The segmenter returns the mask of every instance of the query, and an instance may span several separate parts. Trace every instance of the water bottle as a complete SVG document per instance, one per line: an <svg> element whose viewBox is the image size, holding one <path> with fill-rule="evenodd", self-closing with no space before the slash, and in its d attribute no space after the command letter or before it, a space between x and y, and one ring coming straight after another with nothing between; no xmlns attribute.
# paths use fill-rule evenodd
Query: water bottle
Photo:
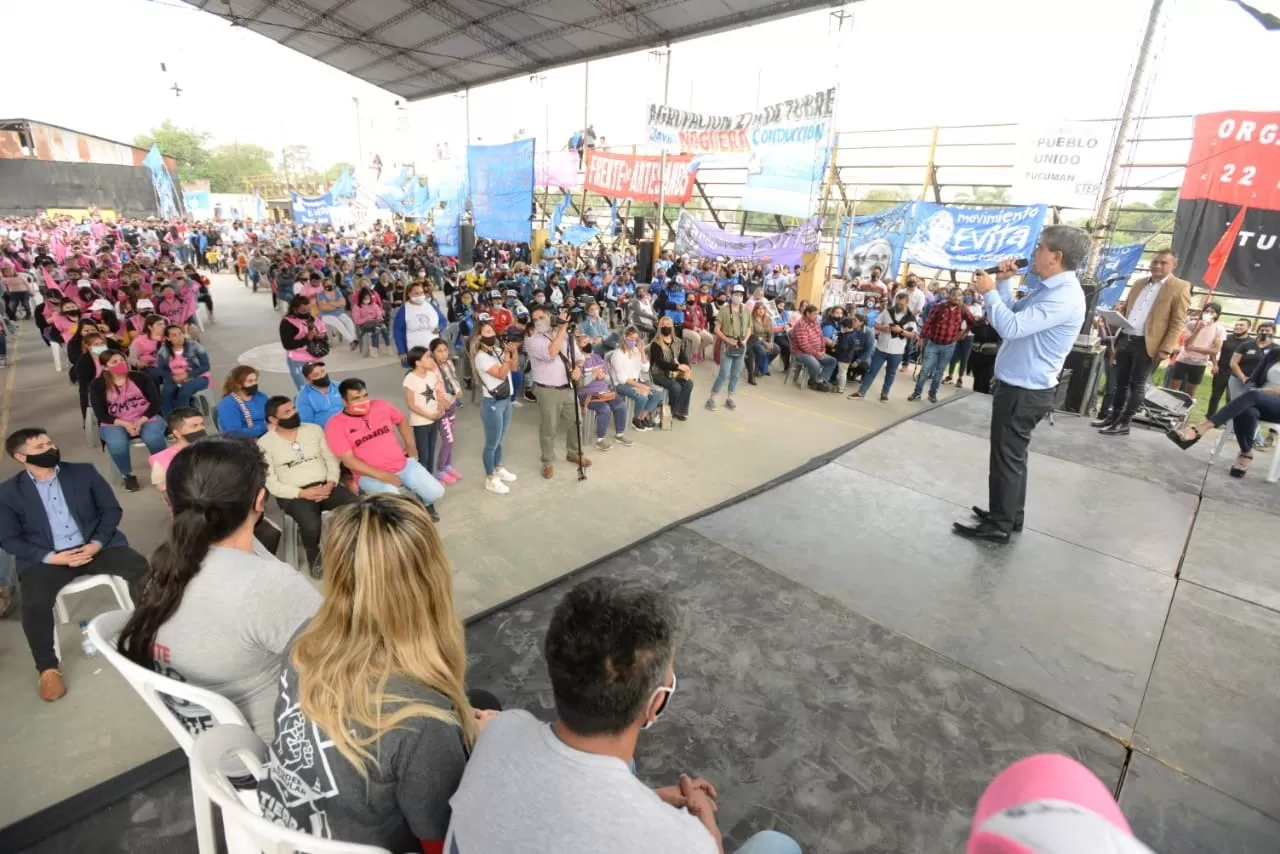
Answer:
<svg viewBox="0 0 1280 854"><path fill-rule="evenodd" d="M98 654L96 646L88 634L88 622L83 620L79 624L82 636L82 648L83 652L86 657L94 656Z"/></svg>

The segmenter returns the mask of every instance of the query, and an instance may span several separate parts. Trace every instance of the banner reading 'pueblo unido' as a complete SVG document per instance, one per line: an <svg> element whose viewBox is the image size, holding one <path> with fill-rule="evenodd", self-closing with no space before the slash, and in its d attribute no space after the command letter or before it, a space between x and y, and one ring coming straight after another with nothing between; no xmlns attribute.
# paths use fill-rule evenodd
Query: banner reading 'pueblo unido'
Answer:
<svg viewBox="0 0 1280 854"><path fill-rule="evenodd" d="M586 189L612 199L627 199L644 202L658 202L665 182L665 203L678 205L690 201L694 186L694 176L691 170L692 156L666 157L665 170L661 157L655 156L615 154L592 150L587 152L584 185Z"/></svg>

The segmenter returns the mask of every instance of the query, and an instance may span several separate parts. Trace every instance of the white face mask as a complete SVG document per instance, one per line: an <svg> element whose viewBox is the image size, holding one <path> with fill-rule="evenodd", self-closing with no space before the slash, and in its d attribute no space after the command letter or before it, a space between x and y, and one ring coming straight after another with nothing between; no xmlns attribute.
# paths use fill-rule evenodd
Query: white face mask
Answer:
<svg viewBox="0 0 1280 854"><path fill-rule="evenodd" d="M1203 312L1202 315L1202 321L1210 323L1216 321L1217 317L1216 313L1210 312Z"/></svg>
<svg viewBox="0 0 1280 854"><path fill-rule="evenodd" d="M413 304L418 305L424 304L426 300L425 296L414 296L409 299Z"/></svg>
<svg viewBox="0 0 1280 854"><path fill-rule="evenodd" d="M740 306L743 302L743 297L740 295L734 295L731 297L731 301L734 306Z"/></svg>
<svg viewBox="0 0 1280 854"><path fill-rule="evenodd" d="M535 321L535 329L541 333L545 333L549 331L551 325L549 320L545 319L539 319Z"/></svg>

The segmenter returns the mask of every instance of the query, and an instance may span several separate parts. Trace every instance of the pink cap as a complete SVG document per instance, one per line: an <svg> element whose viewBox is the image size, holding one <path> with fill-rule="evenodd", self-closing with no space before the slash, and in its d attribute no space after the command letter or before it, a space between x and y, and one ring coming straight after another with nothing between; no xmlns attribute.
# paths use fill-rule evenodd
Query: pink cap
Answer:
<svg viewBox="0 0 1280 854"><path fill-rule="evenodd" d="M1032 854L1049 849L1036 844L1035 840L1044 836L1046 832L1063 842L1060 821L1078 819L1075 823L1087 826L1075 828L1090 838L1099 835L1132 839L1130 827L1111 793L1095 775L1076 760L1058 754L1040 754L1019 760L999 774L988 786L978 803L967 848L968 854ZM1019 805L1027 808L1002 815Z"/></svg>

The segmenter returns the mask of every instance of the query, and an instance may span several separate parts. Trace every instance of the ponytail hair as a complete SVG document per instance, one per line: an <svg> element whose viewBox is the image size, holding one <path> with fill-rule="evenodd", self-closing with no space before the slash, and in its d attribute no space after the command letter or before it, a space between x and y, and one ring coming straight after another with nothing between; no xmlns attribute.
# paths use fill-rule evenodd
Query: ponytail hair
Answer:
<svg viewBox="0 0 1280 854"><path fill-rule="evenodd" d="M192 444L175 455L167 473L166 494L174 515L167 539L153 552L141 596L118 641L118 650L127 658L140 666L151 668L156 634L180 606L187 586L198 573L212 545L232 535L252 515L266 482L266 465L262 453L252 440L218 435Z"/></svg>

